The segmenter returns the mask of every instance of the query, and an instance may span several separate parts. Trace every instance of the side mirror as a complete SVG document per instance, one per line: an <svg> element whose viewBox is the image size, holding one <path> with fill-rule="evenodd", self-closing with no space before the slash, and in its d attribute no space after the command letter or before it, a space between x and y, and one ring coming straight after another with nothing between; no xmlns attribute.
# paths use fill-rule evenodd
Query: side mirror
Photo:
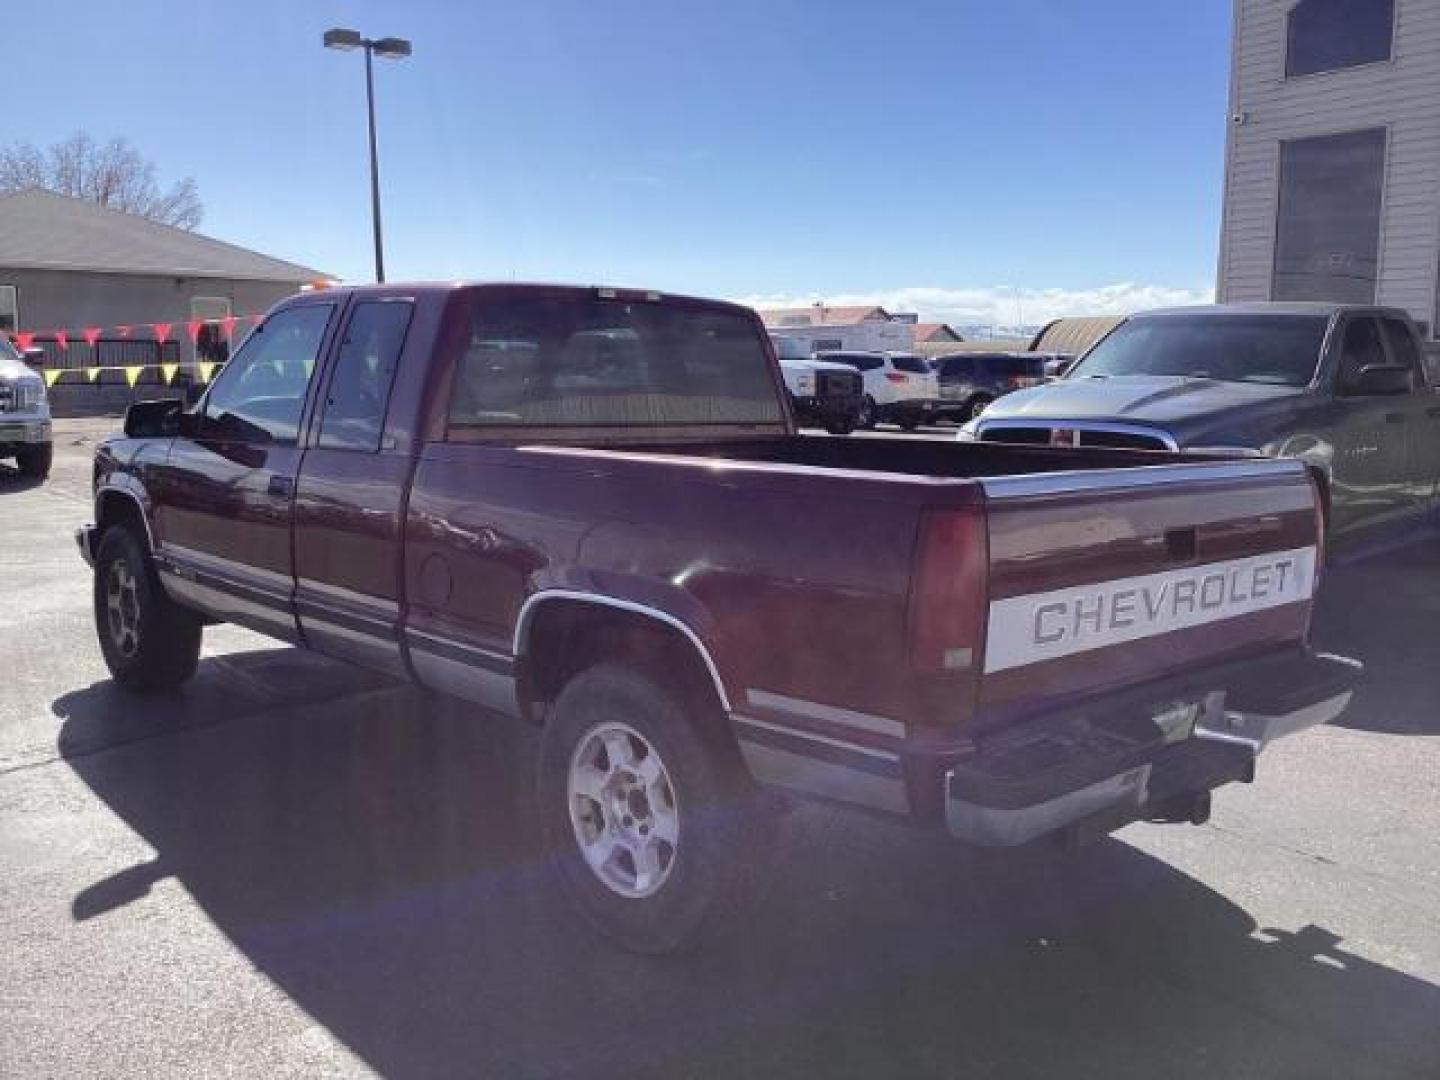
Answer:
<svg viewBox="0 0 1440 1080"><path fill-rule="evenodd" d="M1413 374L1410 366L1394 364L1373 364L1362 367L1359 372L1344 388L1346 396L1393 396L1409 393L1413 387Z"/></svg>
<svg viewBox="0 0 1440 1080"><path fill-rule="evenodd" d="M183 404L178 400L163 400L138 402L129 406L125 415L123 430L126 436L138 438L175 436L180 433Z"/></svg>

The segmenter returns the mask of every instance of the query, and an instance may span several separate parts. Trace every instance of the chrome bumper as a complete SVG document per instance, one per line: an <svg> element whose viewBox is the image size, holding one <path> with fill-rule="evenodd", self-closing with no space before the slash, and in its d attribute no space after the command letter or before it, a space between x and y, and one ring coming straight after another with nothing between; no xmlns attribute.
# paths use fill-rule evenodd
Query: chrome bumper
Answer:
<svg viewBox="0 0 1440 1080"><path fill-rule="evenodd" d="M1137 765L1078 789L1021 807L995 807L968 800L955 791L956 769L945 773L945 816L947 831L958 839L984 846L1015 846L1064 829L1098 815L1113 823L1112 828L1149 816L1160 799L1151 792L1152 764ZM1199 711L1190 737L1174 747L1220 744L1233 750L1228 756L1249 763L1272 741L1331 721L1343 714L1353 695L1353 684L1363 669L1359 663L1326 656L1324 662L1350 668L1350 685L1281 715L1224 708L1222 695L1214 694ZM1233 774L1220 777L1203 790L1236 778Z"/></svg>

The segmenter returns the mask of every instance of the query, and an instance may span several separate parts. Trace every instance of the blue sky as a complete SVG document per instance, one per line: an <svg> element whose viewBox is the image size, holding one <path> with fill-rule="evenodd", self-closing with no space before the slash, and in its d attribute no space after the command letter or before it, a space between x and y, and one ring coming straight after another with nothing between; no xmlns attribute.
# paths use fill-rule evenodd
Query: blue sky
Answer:
<svg viewBox="0 0 1440 1080"><path fill-rule="evenodd" d="M1170 0L1032 0L865 3L734 0L728 3L570 0L378 3L283 0L90 3L12 1L6 5L7 122L0 138L48 143L78 131L129 137L168 177L195 176L208 211L201 231L361 281L371 276L361 57L322 50L319 35L332 24L413 38L414 59L376 68L388 276L605 281L746 298L869 298L928 306L935 317L1043 318L1055 308L1088 309L1200 295L1214 283L1228 70L1229 3Z"/></svg>

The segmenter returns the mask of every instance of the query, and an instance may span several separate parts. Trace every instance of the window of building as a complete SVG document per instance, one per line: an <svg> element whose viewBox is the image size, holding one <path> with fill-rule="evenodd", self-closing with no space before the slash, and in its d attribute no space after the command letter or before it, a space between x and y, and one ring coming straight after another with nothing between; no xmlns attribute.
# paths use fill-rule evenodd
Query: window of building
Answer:
<svg viewBox="0 0 1440 1080"><path fill-rule="evenodd" d="M196 296L190 300L190 318L202 321L195 339L196 360L224 364L229 358L229 344L224 331L224 320L232 314L229 298Z"/></svg>
<svg viewBox="0 0 1440 1080"><path fill-rule="evenodd" d="M378 449L392 383L413 311L411 302L393 301L359 302L350 318L342 340L326 397L318 445L323 448L374 451Z"/></svg>
<svg viewBox="0 0 1440 1080"><path fill-rule="evenodd" d="M1372 303L1375 298L1386 143L1385 129L1374 129L1281 143L1280 183L1272 299Z"/></svg>
<svg viewBox="0 0 1440 1080"><path fill-rule="evenodd" d="M17 287L13 285L0 285L0 332L13 332L19 329L18 308L18 294Z"/></svg>
<svg viewBox="0 0 1440 1080"><path fill-rule="evenodd" d="M1394 0L1301 0L1291 9L1288 19L1286 76L1300 76L1342 69L1389 59L1391 55L1394 23Z"/></svg>

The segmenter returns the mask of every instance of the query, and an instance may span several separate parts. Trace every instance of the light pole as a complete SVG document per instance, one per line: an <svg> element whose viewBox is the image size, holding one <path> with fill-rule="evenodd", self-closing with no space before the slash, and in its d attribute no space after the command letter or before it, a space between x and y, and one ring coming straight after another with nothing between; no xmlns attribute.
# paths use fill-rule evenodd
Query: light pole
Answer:
<svg viewBox="0 0 1440 1080"><path fill-rule="evenodd" d="M369 143L372 213L376 282L385 282L379 188L378 157L376 135L372 65L372 56L396 60L408 57L413 53L410 40L394 37L375 39L364 38L357 30L333 28L323 34L324 47L348 52L358 48L364 49Z"/></svg>

